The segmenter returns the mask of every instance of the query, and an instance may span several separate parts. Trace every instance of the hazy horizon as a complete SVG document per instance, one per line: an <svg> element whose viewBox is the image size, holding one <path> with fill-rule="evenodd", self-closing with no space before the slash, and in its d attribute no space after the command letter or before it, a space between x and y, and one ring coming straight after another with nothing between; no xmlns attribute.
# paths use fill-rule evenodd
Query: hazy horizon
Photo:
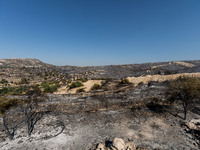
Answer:
<svg viewBox="0 0 200 150"><path fill-rule="evenodd" d="M82 67L86 67L99 66L103 66L118 65L127 65L138 64L153 63L158 63L173 62L188 61L200 61L200 59L194 59L192 60L193 59L187 60L176 60L162 61L158 61L144 62L129 63L127 64L108 64L100 65L102 64L98 65L79 65L63 64L59 65L51 63L51 60L48 61L50 62L46 62L40 59L36 58L0 58L1 59L36 59L44 63L57 66L71 66Z"/></svg>
<svg viewBox="0 0 200 150"><path fill-rule="evenodd" d="M79 66L90 66L111 65L130 64L154 62L179 61L180 60L198 60L200 55L200 1L196 0L191 1L185 0L170 0L166 1L154 0L149 1L131 0L124 1L116 0L103 0L99 1L89 0L82 1L78 0L59 1L47 0L42 1L38 0L21 0L17 1L13 0L2 0L0 3L0 50L1 54L0 59L7 58L36 58L46 63L52 64L60 66L66 65Z"/></svg>

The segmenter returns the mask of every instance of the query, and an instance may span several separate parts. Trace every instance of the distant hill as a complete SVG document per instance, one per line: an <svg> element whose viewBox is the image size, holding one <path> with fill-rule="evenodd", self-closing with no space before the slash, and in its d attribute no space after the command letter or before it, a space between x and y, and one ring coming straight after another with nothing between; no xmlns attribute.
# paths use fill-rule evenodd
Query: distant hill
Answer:
<svg viewBox="0 0 200 150"><path fill-rule="evenodd" d="M200 63L199 59L194 61L181 61L165 62L149 63L137 64L117 65L99 66L79 67L73 67L67 66L63 67L64 69L68 71L69 74L87 74L89 77L94 78L120 78L132 76L152 75L159 74L165 75L168 74L187 73L193 73L200 72Z"/></svg>
<svg viewBox="0 0 200 150"><path fill-rule="evenodd" d="M95 66L77 67L79 66L57 66L48 64L41 61L37 59L28 59L20 58L22 59L17 59L13 58L15 59L0 59L0 66L1 68L10 67L14 69L21 68L23 67L27 69L28 68L39 68L41 72L51 70L55 70L63 74L66 74L71 76L72 77L78 77L99 78L113 78L117 79L125 77L137 76L136 77L144 75L152 75L159 74L164 75L168 74L187 73L193 73L200 72L200 60L186 61L161 62L153 63L134 64L120 65Z"/></svg>
<svg viewBox="0 0 200 150"><path fill-rule="evenodd" d="M41 61L37 59L33 59L19 58L14 58L12 59L0 59L0 66L4 66L15 67L53 67L53 65L48 64L44 63Z"/></svg>

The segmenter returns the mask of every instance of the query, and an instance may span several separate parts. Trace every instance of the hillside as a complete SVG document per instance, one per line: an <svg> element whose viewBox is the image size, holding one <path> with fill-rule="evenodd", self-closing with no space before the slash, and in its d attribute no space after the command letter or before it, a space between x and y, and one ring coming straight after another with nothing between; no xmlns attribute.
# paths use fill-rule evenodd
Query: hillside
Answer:
<svg viewBox="0 0 200 150"><path fill-rule="evenodd" d="M200 61L187 61L165 62L122 65L96 66L85 67L69 66L58 66L47 64L36 59L0 59L0 150L6 149L11 150L42 149L77 150L81 149L88 150L111 150L110 147L115 146L114 139L119 138L123 141L121 146L129 150L153 150L157 149L170 150L192 149L196 150L200 148L200 128L199 124L200 110L198 98L194 99L197 103L188 111L188 119L183 121L183 109L181 103L169 103L167 91L170 85L182 76L191 77L196 77L200 88ZM32 129L30 135L28 133L28 123L32 124ZM132 146L128 149L126 144L131 142ZM28 114L29 119L24 118ZM13 139L8 137L13 136Z"/></svg>
<svg viewBox="0 0 200 150"><path fill-rule="evenodd" d="M137 77L143 75L167 74L188 73L193 73L200 72L200 62L199 60L193 61L181 61L165 62L151 63L135 64L119 65L97 66L82 67L72 66L57 66L44 63L37 59L0 59L0 66L1 70L9 67L10 68L17 70L23 68L34 68L32 69L38 68L42 70L43 71L53 70L53 69L62 73L68 74L72 77L78 78L82 77L95 78L113 78L117 79L129 77Z"/></svg>

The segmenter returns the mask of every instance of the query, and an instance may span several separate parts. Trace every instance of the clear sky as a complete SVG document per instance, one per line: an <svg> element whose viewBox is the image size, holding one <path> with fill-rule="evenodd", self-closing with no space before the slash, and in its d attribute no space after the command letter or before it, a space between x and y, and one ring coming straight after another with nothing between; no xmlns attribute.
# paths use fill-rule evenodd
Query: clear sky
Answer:
<svg viewBox="0 0 200 150"><path fill-rule="evenodd" d="M133 63L152 62L178 60L189 60L200 59L200 0L0 0L0 58L36 58L48 63L59 65L77 65L81 66L88 65L130 64Z"/></svg>

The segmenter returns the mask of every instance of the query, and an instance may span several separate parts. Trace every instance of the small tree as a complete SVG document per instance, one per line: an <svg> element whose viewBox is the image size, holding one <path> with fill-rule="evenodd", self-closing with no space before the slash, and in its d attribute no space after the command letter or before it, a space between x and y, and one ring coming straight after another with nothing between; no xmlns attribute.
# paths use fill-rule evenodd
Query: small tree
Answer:
<svg viewBox="0 0 200 150"><path fill-rule="evenodd" d="M168 100L172 103L176 101L182 102L180 103L182 104L184 111L184 120L186 120L187 116L188 109L193 103L194 105L195 99L199 96L200 92L200 80L199 78L191 77L179 77L178 79L170 83L170 84L167 91Z"/></svg>
<svg viewBox="0 0 200 150"><path fill-rule="evenodd" d="M17 129L22 124L24 120L21 110L20 111L18 106L18 109L11 109L5 112L3 118L3 124L4 130L6 134L9 138L11 140L13 140L15 133Z"/></svg>
<svg viewBox="0 0 200 150"><path fill-rule="evenodd" d="M45 97L44 96L40 89L38 88L33 88L33 89L26 92L26 94L28 97L25 104L22 107L21 105L21 109L24 114L24 119L27 125L27 127L28 135L30 136L33 130L36 123L42 118L43 114L44 113L39 111L38 102L43 101Z"/></svg>

